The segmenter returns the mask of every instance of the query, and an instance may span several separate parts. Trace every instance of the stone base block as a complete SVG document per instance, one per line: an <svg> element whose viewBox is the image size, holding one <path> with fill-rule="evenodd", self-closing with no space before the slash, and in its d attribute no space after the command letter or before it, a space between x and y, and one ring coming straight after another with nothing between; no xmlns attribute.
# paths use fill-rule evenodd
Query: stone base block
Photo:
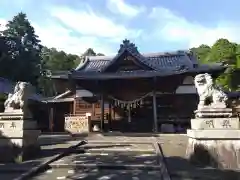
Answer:
<svg viewBox="0 0 240 180"><path fill-rule="evenodd" d="M188 130L187 131L187 136L190 138L202 140L206 139L209 140L217 139L224 140L230 139L239 140L240 142L240 130L234 130L222 129L204 130L194 130L190 129Z"/></svg>
<svg viewBox="0 0 240 180"><path fill-rule="evenodd" d="M40 154L40 148L39 144L31 145L23 147L18 146L10 143L10 144L3 146L0 147L0 155L1 153L0 159L0 163L20 163L22 162L33 158Z"/></svg>
<svg viewBox="0 0 240 180"><path fill-rule="evenodd" d="M34 120L13 120L15 119L11 120L1 120L0 118L0 129L1 131L8 130L15 130L13 131L20 130L32 130L30 129L34 130L37 129L37 122Z"/></svg>
<svg viewBox="0 0 240 180"><path fill-rule="evenodd" d="M211 166L216 168L229 169L235 170L236 169L240 168L240 140L202 140L191 138L189 138L189 140L186 152L186 157L193 163L198 165Z"/></svg>
<svg viewBox="0 0 240 180"><path fill-rule="evenodd" d="M3 163L10 162L21 162L30 158L38 154L40 147L38 143L38 138L40 134L40 130L11 130L5 129L0 136L0 154L2 154L0 157L0 162L5 162Z"/></svg>
<svg viewBox="0 0 240 180"><path fill-rule="evenodd" d="M192 119L191 122L191 129L199 130L214 129L239 129L239 119L238 117L226 118L228 117L223 118L225 117L221 118L200 118Z"/></svg>

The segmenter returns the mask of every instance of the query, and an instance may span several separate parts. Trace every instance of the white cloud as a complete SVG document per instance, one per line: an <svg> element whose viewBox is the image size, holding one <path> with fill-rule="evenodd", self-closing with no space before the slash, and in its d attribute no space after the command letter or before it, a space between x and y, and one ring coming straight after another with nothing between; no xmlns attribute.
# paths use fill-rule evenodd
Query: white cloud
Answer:
<svg viewBox="0 0 240 180"><path fill-rule="evenodd" d="M35 22L31 22L31 23L34 28L36 33L41 41L42 44L48 47L53 47L59 50L62 50L68 53L71 53L81 55L88 48L94 48L95 52L100 52L106 54L112 54L113 50L106 43L102 42L99 41L97 37L90 36L74 37L71 34L71 30L65 28L59 25L53 21L48 21L43 25L39 25L39 24ZM7 22L5 19L0 19L0 31L5 29L6 27L5 26Z"/></svg>
<svg viewBox="0 0 240 180"><path fill-rule="evenodd" d="M44 26L40 26L34 22L33 25L36 31L36 33L40 38L43 44L49 47L54 47L58 49L58 50L62 50L68 53L78 54L79 55L83 53L87 48L93 48L96 52L100 52L106 54L110 54L112 53L112 49L105 43L104 42L100 42L97 37L89 36L84 36L76 37L71 35L71 31L53 22L50 22Z"/></svg>
<svg viewBox="0 0 240 180"><path fill-rule="evenodd" d="M149 17L155 20L157 27L155 30L154 36L156 36L162 39L172 42L180 42L187 43L189 47L195 47L204 44L212 45L217 39L222 38L226 38L232 41L236 42L240 42L240 36L237 34L240 30L240 24L227 22L220 22L214 27L207 27L198 23L189 21L185 18L178 15L168 9L162 8L163 7L153 8L153 9Z"/></svg>
<svg viewBox="0 0 240 180"><path fill-rule="evenodd" d="M126 3L126 2L123 1L125 0L107 0L107 6L110 11L114 13L116 13L127 16L128 17L134 17L136 16L145 10L145 8L143 7L134 6Z"/></svg>
<svg viewBox="0 0 240 180"><path fill-rule="evenodd" d="M56 18L57 18L66 25L70 28L79 33L83 35L89 36L93 36L107 38L118 41L128 37L128 36L135 37L139 35L139 32L125 27L124 25L118 24L114 22L110 19L106 17L99 15L95 14L90 8L86 11L82 10L76 11L66 7L59 7L51 10L51 15Z"/></svg>
<svg viewBox="0 0 240 180"><path fill-rule="evenodd" d="M4 19L0 18L0 31L2 31L7 27L5 27L7 23L8 22Z"/></svg>

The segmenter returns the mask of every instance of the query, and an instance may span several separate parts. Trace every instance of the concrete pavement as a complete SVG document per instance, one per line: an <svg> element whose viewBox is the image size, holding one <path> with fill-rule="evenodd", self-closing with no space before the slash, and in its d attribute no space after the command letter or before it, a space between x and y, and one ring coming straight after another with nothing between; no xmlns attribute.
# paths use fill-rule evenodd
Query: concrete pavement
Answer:
<svg viewBox="0 0 240 180"><path fill-rule="evenodd" d="M39 139L42 150L42 158L48 159L57 153L60 152L83 139L87 139L89 143L84 148L87 152L83 155L76 152L76 153L61 159L57 162L51 163L52 169L49 170L37 175L35 179L41 178L46 179L56 178L57 179L66 179L68 178L73 179L73 175L79 176L79 178L86 176L85 179L96 179L96 177L102 179L108 179L107 176L111 176L111 179L119 179L119 176L123 174L126 179L148 179L147 176L151 177L156 176L157 180L164 172L157 170L153 170L149 171L137 169L137 165L153 166L160 165L157 163L161 162L161 167L163 163L158 154L155 147L153 145L157 140L155 136L145 137L117 136L105 136L98 134L86 137L72 137L65 134L63 135L42 135ZM119 167L123 167L117 170L111 169L99 169L98 165L102 165L111 164ZM87 175L82 175L82 174L86 173L84 169L90 169L91 171L98 171L91 175L90 170L89 170ZM126 165L131 165L135 167L131 170L126 170L129 168L123 168ZM69 165L62 168L63 166L56 168L56 164L64 164L64 163ZM135 171L139 171L139 176L133 176ZM5 180L11 179L11 177L8 178L4 176ZM82 164L89 165L83 168ZM1 175L0 179L2 179Z"/></svg>
<svg viewBox="0 0 240 180"><path fill-rule="evenodd" d="M133 170L102 170L91 168L75 170L76 169L65 169L67 168L62 169L58 168L60 169L52 169L45 172L46 173L39 174L39 176L33 178L32 180L59 180L63 179L68 180L75 180L79 179L84 180L136 180L160 180L161 178L159 171L153 171Z"/></svg>

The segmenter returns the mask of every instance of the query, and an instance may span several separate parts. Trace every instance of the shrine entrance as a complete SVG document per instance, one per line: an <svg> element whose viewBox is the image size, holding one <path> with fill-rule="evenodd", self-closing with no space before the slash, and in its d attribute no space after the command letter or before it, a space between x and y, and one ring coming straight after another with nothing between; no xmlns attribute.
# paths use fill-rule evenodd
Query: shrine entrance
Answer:
<svg viewBox="0 0 240 180"><path fill-rule="evenodd" d="M113 109L117 114L121 116L121 131L126 132L152 132L154 129L154 125L153 106L153 102L152 91L151 93L147 93L141 97L134 100L127 101L127 100L124 101L111 97L113 100ZM119 127L116 128L119 130Z"/></svg>

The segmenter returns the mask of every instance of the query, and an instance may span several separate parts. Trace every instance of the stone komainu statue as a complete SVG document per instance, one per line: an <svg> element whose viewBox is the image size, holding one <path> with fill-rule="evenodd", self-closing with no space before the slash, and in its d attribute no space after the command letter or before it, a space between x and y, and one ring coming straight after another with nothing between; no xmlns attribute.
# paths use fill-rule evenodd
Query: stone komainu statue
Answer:
<svg viewBox="0 0 240 180"><path fill-rule="evenodd" d="M213 80L210 74L206 73L204 74L200 74L195 76L194 83L196 88L199 95L199 100L198 109L205 107L220 108L226 108L226 102L228 99L227 94L219 87L215 85L214 86ZM207 103L208 102L210 103Z"/></svg>
<svg viewBox="0 0 240 180"><path fill-rule="evenodd" d="M28 100L31 94L32 96L33 92L33 88L31 84L26 82L17 82L17 83L15 86L13 94L8 94L8 97L4 104L5 110L5 112L16 112L16 111L24 113L30 113L29 109L28 108Z"/></svg>

